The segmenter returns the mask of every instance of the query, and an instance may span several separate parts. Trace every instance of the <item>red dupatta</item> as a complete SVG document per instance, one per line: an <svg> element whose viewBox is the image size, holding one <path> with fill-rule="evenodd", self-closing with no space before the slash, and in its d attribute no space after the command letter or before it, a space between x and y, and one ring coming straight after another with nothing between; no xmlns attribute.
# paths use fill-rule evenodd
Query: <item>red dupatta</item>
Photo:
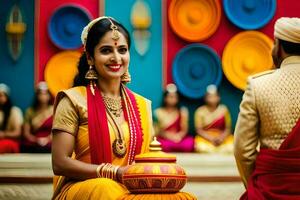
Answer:
<svg viewBox="0 0 300 200"><path fill-rule="evenodd" d="M203 128L205 130L215 129L220 130L225 130L225 117L223 114L222 116L216 119L208 125Z"/></svg>
<svg viewBox="0 0 300 200"><path fill-rule="evenodd" d="M172 123L163 130L165 131L172 131L176 130L174 131L179 132L181 129L181 112L179 109L179 113L178 116L174 121L173 123Z"/></svg>
<svg viewBox="0 0 300 200"><path fill-rule="evenodd" d="M300 118L296 125L288 136L281 145L278 150L266 149L261 149L256 159L255 169L248 183L247 191L242 195L241 200L276 200L280 199L285 200L300 200Z"/></svg>
<svg viewBox="0 0 300 200"><path fill-rule="evenodd" d="M95 95L91 92L91 88L88 86L86 86L87 92L88 115L88 119L89 141L90 147L91 161L93 164L110 163L112 162L112 149L110 139L106 109L101 95L99 89L95 88ZM140 153L142 144L142 136L141 119L136 100L133 93L128 89L122 85L121 89L123 94L122 98L123 110L125 117L129 125L130 135L129 149L128 164L132 163L135 155Z"/></svg>
<svg viewBox="0 0 300 200"><path fill-rule="evenodd" d="M51 129L53 121L53 117L52 115L46 119L38 129L34 131L34 135L38 137L43 137L47 136L51 134Z"/></svg>

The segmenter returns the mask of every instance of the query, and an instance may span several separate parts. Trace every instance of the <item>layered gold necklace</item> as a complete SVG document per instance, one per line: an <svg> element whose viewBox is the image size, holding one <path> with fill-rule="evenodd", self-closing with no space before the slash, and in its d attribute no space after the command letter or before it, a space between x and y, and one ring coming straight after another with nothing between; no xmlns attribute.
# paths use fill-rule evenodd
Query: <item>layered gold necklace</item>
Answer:
<svg viewBox="0 0 300 200"><path fill-rule="evenodd" d="M113 154L120 158L122 158L125 156L127 149L125 141L124 135L120 126L118 125L117 121L116 117L117 118L121 117L122 109L122 101L121 97L113 98L108 96L104 94L102 94L103 100L105 104L107 111L107 112L109 115L108 119L112 126L116 134L115 133L116 138L113 143L112 146Z"/></svg>

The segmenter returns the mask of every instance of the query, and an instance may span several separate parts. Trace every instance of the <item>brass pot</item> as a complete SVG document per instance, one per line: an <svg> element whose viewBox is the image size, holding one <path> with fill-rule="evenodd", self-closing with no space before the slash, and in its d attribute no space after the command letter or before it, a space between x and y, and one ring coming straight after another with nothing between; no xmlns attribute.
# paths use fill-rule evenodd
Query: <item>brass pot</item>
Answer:
<svg viewBox="0 0 300 200"><path fill-rule="evenodd" d="M154 137L154 141L150 145L150 152L142 154L135 156L135 160L134 164L129 166L126 170L123 175L123 183L131 193L175 193L182 189L186 183L187 179L186 173L182 167L176 164L176 156L174 155L165 153L161 151L161 144Z"/></svg>

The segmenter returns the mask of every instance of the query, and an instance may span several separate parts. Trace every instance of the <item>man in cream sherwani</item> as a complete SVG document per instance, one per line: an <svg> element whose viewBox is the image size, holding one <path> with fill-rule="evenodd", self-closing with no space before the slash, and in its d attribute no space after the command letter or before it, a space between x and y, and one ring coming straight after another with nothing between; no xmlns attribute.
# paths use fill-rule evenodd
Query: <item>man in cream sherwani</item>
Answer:
<svg viewBox="0 0 300 200"><path fill-rule="evenodd" d="M276 21L274 34L275 38L274 47L272 53L274 64L278 69L266 72L253 76L248 79L248 85L240 105L240 111L237 122L234 135L234 153L239 172L245 186L247 189L250 177L254 170L256 157L258 153L257 148L259 143L260 149L279 149L281 144L294 127L300 117L300 18L281 18Z"/></svg>

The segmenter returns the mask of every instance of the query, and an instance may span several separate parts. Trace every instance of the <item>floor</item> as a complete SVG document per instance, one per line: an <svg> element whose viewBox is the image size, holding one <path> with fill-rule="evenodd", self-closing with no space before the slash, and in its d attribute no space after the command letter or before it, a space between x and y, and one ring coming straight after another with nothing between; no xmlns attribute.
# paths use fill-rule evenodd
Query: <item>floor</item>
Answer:
<svg viewBox="0 0 300 200"><path fill-rule="evenodd" d="M202 155L198 154L176 154L178 164L184 167L188 176L200 177L201 178L206 177L205 182L200 182L196 180L188 182L182 191L189 192L195 195L200 200L237 200L244 190L242 183L238 181L218 182L218 176L223 177L238 177L238 173L235 164L233 156L229 155L216 154L210 155L206 154ZM0 155L0 176L52 176L51 165L51 159L50 155L39 155L24 154L20 155ZM16 184L6 183L0 183L0 200L47 200L51 199L52 191L52 184L50 183L37 184L21 183Z"/></svg>

